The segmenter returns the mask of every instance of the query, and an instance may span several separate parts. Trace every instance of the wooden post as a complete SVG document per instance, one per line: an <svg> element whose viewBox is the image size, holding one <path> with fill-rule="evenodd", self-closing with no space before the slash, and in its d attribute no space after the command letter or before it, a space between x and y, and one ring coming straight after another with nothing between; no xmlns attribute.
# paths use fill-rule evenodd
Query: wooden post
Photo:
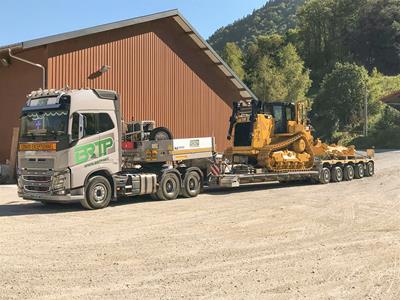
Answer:
<svg viewBox="0 0 400 300"><path fill-rule="evenodd" d="M15 173L16 167L18 140L19 133L19 129L18 127L14 127L13 130L12 140L11 144L10 157L9 163L10 167L10 180L13 181L15 177Z"/></svg>

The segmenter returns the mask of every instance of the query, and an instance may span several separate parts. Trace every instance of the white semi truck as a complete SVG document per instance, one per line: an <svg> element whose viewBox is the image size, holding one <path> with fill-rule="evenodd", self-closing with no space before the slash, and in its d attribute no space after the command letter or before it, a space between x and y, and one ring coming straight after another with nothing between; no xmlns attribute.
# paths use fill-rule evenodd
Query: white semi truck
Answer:
<svg viewBox="0 0 400 300"><path fill-rule="evenodd" d="M79 90L41 90L30 93L26 105L22 108L18 155L18 195L25 199L41 201L41 203L79 201L85 208L92 209L105 208L113 198L149 194L160 200L174 199L181 195L188 197L194 197L198 195L203 184L204 177L214 152L214 139L210 137L185 139L172 139L171 133L165 128L155 128L154 122L135 122L124 124L121 119L118 95L113 91L90 89Z"/></svg>
<svg viewBox="0 0 400 300"><path fill-rule="evenodd" d="M30 94L21 114L21 119L17 167L19 196L25 199L39 201L43 203L79 201L86 209L99 209L108 206L112 199L150 194L154 199L171 200L180 196L187 197L196 197L204 186L236 187L242 184L275 181L311 180L322 183L337 182L374 175L374 165L372 154L365 156L337 157L335 150L328 155L314 157L308 170L289 170L271 171L252 162L253 158L243 153L253 153L253 147L243 147L243 141L256 136L257 127L252 117L255 113L240 115L234 107L231 128L236 127L237 135L233 144L239 152L230 162L218 158L213 137L205 137L182 139L174 139L168 129L161 127L156 128L153 121L143 121L124 123L121 119L121 114L118 95L113 91L94 89L67 90L39 90ZM293 166L297 166L296 158L291 150L286 150L278 135L279 142L272 154L278 157L288 157L287 161ZM272 120L277 128L279 119L284 124L292 124L287 115L284 120L275 112L270 114L267 110L258 115L267 121ZM286 112L294 108L285 104L285 110L279 109L283 104L272 104L275 111Z"/></svg>

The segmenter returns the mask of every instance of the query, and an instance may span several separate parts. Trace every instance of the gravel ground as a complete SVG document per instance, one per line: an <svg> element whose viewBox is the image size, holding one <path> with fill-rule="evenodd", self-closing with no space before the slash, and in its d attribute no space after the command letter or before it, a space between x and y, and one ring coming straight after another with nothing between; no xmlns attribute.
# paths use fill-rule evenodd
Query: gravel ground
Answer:
<svg viewBox="0 0 400 300"><path fill-rule="evenodd" d="M377 154L377 173L375 177L346 183L323 185L285 185L271 184L208 192L194 199L155 202L143 197L119 202L106 209L97 211L84 211L78 204L44 207L38 203L17 199L15 186L0 186L0 298L94 299L119 298L140 299L151 298L174 299L178 298L275 299L301 298L324 299L400 299L400 152L393 151Z"/></svg>

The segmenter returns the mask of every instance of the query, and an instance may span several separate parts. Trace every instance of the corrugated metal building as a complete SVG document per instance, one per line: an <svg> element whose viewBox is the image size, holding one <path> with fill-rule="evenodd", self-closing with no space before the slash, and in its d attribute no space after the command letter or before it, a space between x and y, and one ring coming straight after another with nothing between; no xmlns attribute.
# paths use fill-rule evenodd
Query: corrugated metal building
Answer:
<svg viewBox="0 0 400 300"><path fill-rule="evenodd" d="M125 120L156 120L157 124L171 129L175 137L208 136L216 136L218 150L223 150L227 145L226 137L232 101L255 98L253 94L192 27L177 10L165 12L30 41L3 47L0 47L0 99L1 103L0 118L0 163L9 157L12 134L12 128L18 126L19 113L29 92L42 87L42 69L17 59L19 57L41 65L45 68L45 84L47 88L62 88L67 85L73 88L90 87L116 90L120 94ZM103 66L110 66L107 72L100 71Z"/></svg>

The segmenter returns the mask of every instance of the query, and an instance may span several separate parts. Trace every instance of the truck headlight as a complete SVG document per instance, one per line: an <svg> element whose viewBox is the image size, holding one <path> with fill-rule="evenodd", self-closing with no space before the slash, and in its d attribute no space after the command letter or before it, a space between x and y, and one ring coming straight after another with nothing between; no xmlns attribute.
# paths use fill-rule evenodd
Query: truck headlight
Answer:
<svg viewBox="0 0 400 300"><path fill-rule="evenodd" d="M53 191L57 191L64 190L66 187L67 182L69 178L69 171L67 168L67 170L60 172L56 172L53 177L52 186Z"/></svg>

